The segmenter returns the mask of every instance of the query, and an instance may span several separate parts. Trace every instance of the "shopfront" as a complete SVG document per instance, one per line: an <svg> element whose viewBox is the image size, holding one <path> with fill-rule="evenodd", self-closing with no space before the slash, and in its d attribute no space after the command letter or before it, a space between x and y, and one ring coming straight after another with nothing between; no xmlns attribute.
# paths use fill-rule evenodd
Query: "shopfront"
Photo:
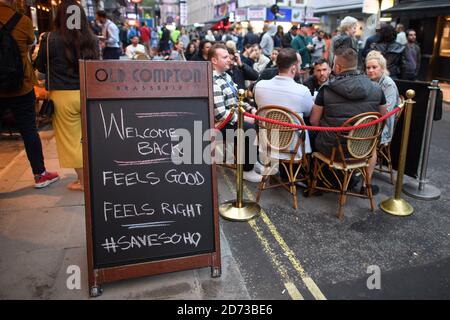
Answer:
<svg viewBox="0 0 450 320"><path fill-rule="evenodd" d="M421 48L422 54L422 61L419 79L429 81L435 79L446 81L450 81L450 1L446 0L429 0L425 1L409 0L399 0L395 6L383 12L383 16L391 16L393 21L404 24L406 28L411 28L415 30L417 34L417 40Z"/></svg>

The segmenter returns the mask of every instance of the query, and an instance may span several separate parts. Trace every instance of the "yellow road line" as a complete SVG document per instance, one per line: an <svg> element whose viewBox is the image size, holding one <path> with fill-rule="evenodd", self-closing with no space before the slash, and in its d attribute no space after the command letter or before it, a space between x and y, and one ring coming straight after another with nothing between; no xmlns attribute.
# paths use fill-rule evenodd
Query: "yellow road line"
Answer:
<svg viewBox="0 0 450 320"><path fill-rule="evenodd" d="M289 277L287 270L277 258L276 254L271 247L269 241L265 237L261 229L259 228L254 220L248 222L251 227L256 234L259 240L262 245L265 252L270 259L275 268L280 275L287 291L293 300L304 300L304 298ZM232 192L235 191L231 182L229 178L225 173L223 169L221 169L223 176L228 187Z"/></svg>
<svg viewBox="0 0 450 320"><path fill-rule="evenodd" d="M304 269L296 257L294 252L291 250L282 237L275 226L271 221L263 209L261 211L261 216L264 222L267 226L274 237L281 247L283 251L290 261L294 268L299 274L302 280L308 289L316 300L327 300L326 298L319 288L312 279L306 273ZM244 190L249 200L254 201L253 195L246 185L244 183Z"/></svg>

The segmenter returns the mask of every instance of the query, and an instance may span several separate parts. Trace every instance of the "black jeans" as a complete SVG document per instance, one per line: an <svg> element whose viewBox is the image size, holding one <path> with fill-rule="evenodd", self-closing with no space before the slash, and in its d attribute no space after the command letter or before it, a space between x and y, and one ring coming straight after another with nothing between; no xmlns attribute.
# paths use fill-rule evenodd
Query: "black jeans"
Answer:
<svg viewBox="0 0 450 320"><path fill-rule="evenodd" d="M44 160L41 141L37 129L36 122L35 103L36 99L34 89L29 93L22 96L6 98L0 98L0 110L4 110L6 108L10 108L14 116L16 123L16 125L23 139L27 156L32 168L33 172L35 175L43 173L45 171Z"/></svg>
<svg viewBox="0 0 450 320"><path fill-rule="evenodd" d="M120 59L121 53L121 48L107 47L103 49L103 59L106 60L113 59L117 60Z"/></svg>
<svg viewBox="0 0 450 320"><path fill-rule="evenodd" d="M257 150L258 148L254 144L255 139L257 134L254 125L246 122L244 122L245 144L245 158L243 166L243 171L250 171L253 169L255 162L257 158L258 151ZM234 133L238 125L233 125L227 124L221 131L225 143L227 138L226 133L227 130L232 130ZM235 134L233 144L235 151L237 144L237 137ZM255 134L254 135L248 134L251 129Z"/></svg>

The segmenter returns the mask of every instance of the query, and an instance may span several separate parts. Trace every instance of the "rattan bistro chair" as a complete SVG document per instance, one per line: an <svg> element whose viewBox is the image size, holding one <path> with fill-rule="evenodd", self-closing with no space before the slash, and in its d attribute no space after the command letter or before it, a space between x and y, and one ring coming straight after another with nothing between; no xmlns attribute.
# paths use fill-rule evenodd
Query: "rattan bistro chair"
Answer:
<svg viewBox="0 0 450 320"><path fill-rule="evenodd" d="M260 152L264 153L266 158L275 165L266 167L263 173L263 178L259 185L257 197L257 202L259 203L261 195L264 190L281 187L287 190L294 198L293 208L298 209L298 203L296 182L308 180L309 174L309 164L305 150L305 140L306 132L293 128L261 121L256 121L259 128L259 146ZM257 110L257 115L267 118L279 121L304 125L304 121L298 114L287 108L279 106L267 106ZM283 167L288 176L288 181L282 181L281 177L273 174L279 165ZM298 179L298 175L302 167L304 169L306 178ZM269 179L272 177L277 180L277 184L270 184ZM287 155L285 160L276 156ZM301 150L302 156L298 156L298 150ZM298 166L294 173L294 165Z"/></svg>
<svg viewBox="0 0 450 320"><path fill-rule="evenodd" d="M377 147L377 162L376 171L384 173L389 173L390 175L391 184L394 184L394 177L392 163L391 150L391 146L392 138L391 141L387 142L383 144L380 143ZM401 101L399 105L402 111L397 112L395 116L394 123L393 134L394 134L399 120L404 110L403 105L404 107L404 99L405 98L401 97ZM383 169L383 164L386 164L387 169Z"/></svg>
<svg viewBox="0 0 450 320"><path fill-rule="evenodd" d="M371 187L371 182L368 174L369 162L375 152L384 124L384 122L360 129L356 129L349 132L341 132L336 134L337 144L332 150L330 157L318 152L313 153L314 165L312 181L310 191L310 195L317 189L319 190L338 193L340 194L337 217L342 220L344 216L343 208L345 204L348 195L369 198L372 210L373 212L375 207ZM317 179L324 166L328 166L339 184L339 188L333 187L328 188L317 186ZM358 193L349 192L348 188L352 175L358 171L361 173L368 190L368 195L362 195ZM380 118L382 114L375 112L370 112L358 115L347 120L343 125L345 127L358 125L368 123ZM342 175L337 175L338 171Z"/></svg>

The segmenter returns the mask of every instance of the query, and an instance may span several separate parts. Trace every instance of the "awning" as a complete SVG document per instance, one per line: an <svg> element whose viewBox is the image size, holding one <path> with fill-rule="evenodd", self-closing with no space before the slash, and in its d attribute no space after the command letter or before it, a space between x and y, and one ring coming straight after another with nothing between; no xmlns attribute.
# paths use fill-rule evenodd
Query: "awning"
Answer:
<svg viewBox="0 0 450 320"><path fill-rule="evenodd" d="M314 14L332 14L336 12L351 10L357 10L362 11L363 5L362 3L357 3L353 4L341 5L334 4L330 6L317 8L314 10Z"/></svg>
<svg viewBox="0 0 450 320"><path fill-rule="evenodd" d="M446 0L429 0L425 1L406 3L401 3L383 11L383 13L394 13L402 11L417 11L426 9L431 10L436 10L446 8L450 9L450 1Z"/></svg>

